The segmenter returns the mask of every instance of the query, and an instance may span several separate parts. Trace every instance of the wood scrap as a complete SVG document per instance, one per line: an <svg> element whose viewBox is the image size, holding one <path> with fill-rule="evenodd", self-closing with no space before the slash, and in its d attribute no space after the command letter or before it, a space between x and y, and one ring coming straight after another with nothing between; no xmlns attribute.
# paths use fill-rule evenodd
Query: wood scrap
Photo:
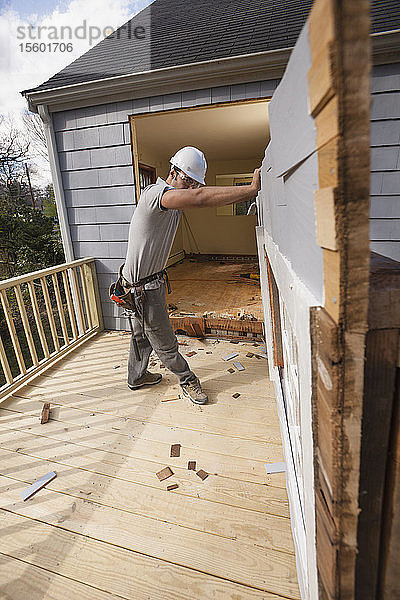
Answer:
<svg viewBox="0 0 400 600"><path fill-rule="evenodd" d="M235 369L231 368L230 368L226 370L230 373L235 373Z"/></svg>
<svg viewBox="0 0 400 600"><path fill-rule="evenodd" d="M120 368L120 365L115 365L114 364L113 369L117 369Z"/></svg>
<svg viewBox="0 0 400 600"><path fill-rule="evenodd" d="M170 453L170 457L179 457L180 455L181 448L181 444L177 443L179 444L175 444L171 445Z"/></svg>
<svg viewBox="0 0 400 600"><path fill-rule="evenodd" d="M180 487L179 486L178 484L172 484L168 486L167 487L167 491L171 491L176 489Z"/></svg>
<svg viewBox="0 0 400 600"><path fill-rule="evenodd" d="M206 354L212 354L212 351L206 351Z"/></svg>
<svg viewBox="0 0 400 600"><path fill-rule="evenodd" d="M180 397L177 393L176 395L170 395L166 396L160 400L162 401L160 402L166 402L178 400L180 399Z"/></svg>
<svg viewBox="0 0 400 600"><path fill-rule="evenodd" d="M44 424L48 422L50 417L50 403L44 403L41 414L41 421L40 419L41 424Z"/></svg>
<svg viewBox="0 0 400 600"><path fill-rule="evenodd" d="M20 495L24 502L30 498L56 477L56 473L53 471L51 471L45 475L31 485L23 491Z"/></svg>
<svg viewBox="0 0 400 600"><path fill-rule="evenodd" d="M240 353L234 352L236 353L232 353L223 357L223 360L228 361L240 355L238 354Z"/></svg>
<svg viewBox="0 0 400 600"><path fill-rule="evenodd" d="M231 396L236 399L239 397L240 397L241 394L239 393L235 393Z"/></svg>
<svg viewBox="0 0 400 600"><path fill-rule="evenodd" d="M247 358L252 358L254 357L254 353L248 352L246 355Z"/></svg>
<svg viewBox="0 0 400 600"><path fill-rule="evenodd" d="M196 469L196 461L188 461L188 470L192 470L195 471Z"/></svg>
<svg viewBox="0 0 400 600"><path fill-rule="evenodd" d="M195 355L196 353L197 355L197 352L193 351L190 352L186 354L187 357L191 357Z"/></svg>
<svg viewBox="0 0 400 600"><path fill-rule="evenodd" d="M245 370L244 366L239 362L235 362L233 363L235 367L238 371L242 371Z"/></svg>
<svg viewBox="0 0 400 600"><path fill-rule="evenodd" d="M286 470L286 466L285 462L278 462L276 463L268 463L265 465L267 474L278 473L285 472Z"/></svg>
<svg viewBox="0 0 400 600"><path fill-rule="evenodd" d="M197 474L203 481L209 476L209 473L208 473L201 469L202 470L197 471L196 475Z"/></svg>
<svg viewBox="0 0 400 600"><path fill-rule="evenodd" d="M162 481L170 477L174 474L171 468L169 467L165 467L165 468L158 472L156 475L160 481Z"/></svg>

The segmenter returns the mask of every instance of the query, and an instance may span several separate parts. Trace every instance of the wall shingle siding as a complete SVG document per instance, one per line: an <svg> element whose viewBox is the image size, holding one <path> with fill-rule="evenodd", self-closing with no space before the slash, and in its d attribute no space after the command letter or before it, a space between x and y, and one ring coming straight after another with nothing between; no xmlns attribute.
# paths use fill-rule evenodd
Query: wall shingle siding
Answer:
<svg viewBox="0 0 400 600"><path fill-rule="evenodd" d="M126 320L118 317L118 309L111 311L108 297L108 289L120 265L125 259L129 225L134 209L135 190L130 137L129 115L146 113L152 110L167 110L204 105L210 105L214 102L258 98L271 96L279 80L267 80L243 85L222 86L215 88L153 97L130 101L123 101L54 113L53 117L66 204L75 258L95 256L102 306L106 313L106 327L129 329Z"/></svg>
<svg viewBox="0 0 400 600"><path fill-rule="evenodd" d="M371 214L370 228L371 250L400 261L400 63L378 66L373 69L371 85L372 94L371 115Z"/></svg>

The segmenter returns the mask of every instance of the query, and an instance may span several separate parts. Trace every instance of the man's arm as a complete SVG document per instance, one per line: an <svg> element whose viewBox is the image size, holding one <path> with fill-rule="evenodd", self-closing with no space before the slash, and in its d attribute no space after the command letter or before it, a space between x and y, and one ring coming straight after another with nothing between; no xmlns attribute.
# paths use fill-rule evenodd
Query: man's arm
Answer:
<svg viewBox="0 0 400 600"><path fill-rule="evenodd" d="M253 176L252 185L219 187L220 186L208 186L197 189L179 189L169 190L163 194L161 201L162 206L169 209L217 207L253 199L257 194L261 187L260 180L260 169L255 169Z"/></svg>

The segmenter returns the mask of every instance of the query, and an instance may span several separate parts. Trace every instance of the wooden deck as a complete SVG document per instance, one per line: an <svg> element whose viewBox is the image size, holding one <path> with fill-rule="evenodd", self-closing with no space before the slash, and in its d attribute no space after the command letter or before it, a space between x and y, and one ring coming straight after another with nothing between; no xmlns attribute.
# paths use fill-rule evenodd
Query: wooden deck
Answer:
<svg viewBox="0 0 400 600"><path fill-rule="evenodd" d="M200 408L183 399L164 401L180 392L174 377L163 369L164 381L154 388L133 392L126 387L125 378L129 338L126 334L103 332L0 407L1 506L0 511L0 597L12 600L64 600L68 598L99 600L118 598L137 600L245 600L299 599L284 474L266 475L264 462L283 461L281 442L272 385L268 378L266 360L246 357L247 352L258 352L251 344L216 343L183 338L182 352L197 351L189 360L210 395L211 404ZM18 495L31 483L53 469L57 478L25 503ZM246 371L230 373L222 357L237 350ZM43 401L52 402L51 421L41 426L38 418ZM186 466L190 459L211 475L203 481ZM171 466L174 476L160 483L155 474L164 466ZM181 457L170 459L170 444L181 443ZM168 493L166 486L177 482L180 488ZM154 358L153 371L160 369L159 361Z"/></svg>

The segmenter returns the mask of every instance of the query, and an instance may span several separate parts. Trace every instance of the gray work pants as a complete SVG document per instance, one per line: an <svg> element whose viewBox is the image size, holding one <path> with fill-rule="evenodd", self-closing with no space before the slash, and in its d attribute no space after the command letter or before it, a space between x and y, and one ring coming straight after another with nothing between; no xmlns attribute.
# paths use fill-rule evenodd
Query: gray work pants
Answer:
<svg viewBox="0 0 400 600"><path fill-rule="evenodd" d="M138 302L136 291L134 295L138 315L132 319L135 338L139 348L140 360L137 360L132 339L131 340L128 364L128 385L134 385L146 371L152 349L157 354L163 365L178 377L180 384L186 383L195 377L195 374L191 371L187 362L179 352L177 339L167 312L165 282L159 288L146 290L144 303ZM142 310L144 310L144 332L142 326Z"/></svg>

